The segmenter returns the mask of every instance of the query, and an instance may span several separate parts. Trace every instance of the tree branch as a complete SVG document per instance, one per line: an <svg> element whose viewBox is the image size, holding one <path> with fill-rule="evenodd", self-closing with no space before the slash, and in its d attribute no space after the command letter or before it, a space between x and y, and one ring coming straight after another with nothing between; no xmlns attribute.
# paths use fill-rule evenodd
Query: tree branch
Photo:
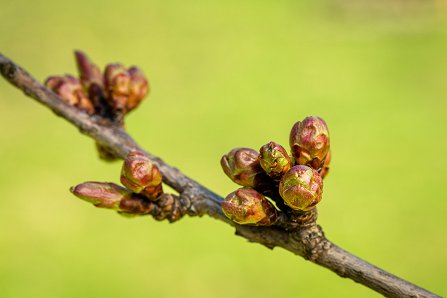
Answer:
<svg viewBox="0 0 447 298"><path fill-rule="evenodd" d="M163 182L177 191L187 207L187 215L196 216L208 215L236 227L236 234L245 238L252 242L263 244L269 248L280 247L331 270L340 276L349 278L389 297L440 297L432 293L370 264L342 249L326 239L320 226L314 224L298 229L288 229L284 220L275 226L261 227L238 225L227 218L223 213L220 205L223 198L187 176L177 169L169 165L159 158L144 150L121 128L108 125L99 116L91 116L74 107L67 104L57 95L38 82L22 68L4 56L0 54L0 70L4 78L21 90L28 96L33 98L73 124L84 134L89 136L117 156L124 159L130 151L138 151L145 152L150 159L158 166L163 177Z"/></svg>

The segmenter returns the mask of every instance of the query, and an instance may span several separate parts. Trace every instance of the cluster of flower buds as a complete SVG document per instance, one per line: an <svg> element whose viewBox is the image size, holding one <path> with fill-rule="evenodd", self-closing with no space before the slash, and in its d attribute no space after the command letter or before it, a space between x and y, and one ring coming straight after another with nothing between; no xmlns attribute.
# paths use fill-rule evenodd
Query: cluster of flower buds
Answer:
<svg viewBox="0 0 447 298"><path fill-rule="evenodd" d="M328 174L330 158L330 146L328 129L323 119L311 116L295 124L291 130L290 137L291 157L282 146L274 142L270 142L261 147L259 151L248 148L235 148L221 158L221 165L226 175L234 182L244 187L228 195L222 205L223 212L229 218L239 224L262 225L271 225L276 222L279 212L306 214L321 200L323 188L323 178Z"/></svg>
<svg viewBox="0 0 447 298"><path fill-rule="evenodd" d="M96 114L114 120L122 118L121 117L137 107L149 91L148 81L137 67L133 66L127 69L123 65L116 63L107 65L103 74L98 66L91 62L89 58L82 52L76 51L75 56L79 73L79 79L70 75L60 76L51 76L45 81L46 86L59 95L70 105L75 106L89 114Z"/></svg>
<svg viewBox="0 0 447 298"><path fill-rule="evenodd" d="M115 125L124 126L124 116L138 106L149 91L149 85L147 80L143 74L138 68L134 66L127 68L120 64L116 63L107 65L104 72L95 64L83 52L75 51L75 58L79 74L79 78L70 75L60 76L52 76L46 79L45 85L50 89L61 97L66 103L79 109L91 115L97 115ZM114 155L104 147L97 145L97 149L100 157L106 160L112 160L116 159Z"/></svg>
<svg viewBox="0 0 447 298"><path fill-rule="evenodd" d="M155 219L160 220L168 219L171 222L178 220L185 214L186 209L176 195L164 193L162 187L162 177L157 166L150 161L143 153L137 152L130 152L124 161L121 173L121 181L125 188L114 183L102 182L86 182L71 188L71 192L78 197L93 204L97 207L112 209L126 215L152 215Z"/></svg>

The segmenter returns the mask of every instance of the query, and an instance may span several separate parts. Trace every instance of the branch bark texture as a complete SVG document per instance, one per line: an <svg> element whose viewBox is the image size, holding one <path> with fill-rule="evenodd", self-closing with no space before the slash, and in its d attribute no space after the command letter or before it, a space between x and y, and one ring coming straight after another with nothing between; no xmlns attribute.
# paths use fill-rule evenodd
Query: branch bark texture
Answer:
<svg viewBox="0 0 447 298"><path fill-rule="evenodd" d="M297 230L289 229L283 225L260 227L237 225L224 215L221 208L222 197L200 184L165 162L160 158L143 149L122 128L108 125L99 117L89 115L72 106L68 105L57 95L36 80L22 68L4 56L0 54L0 70L4 78L27 95L49 108L56 114L68 121L78 128L80 132L90 137L115 155L123 159L132 151L145 152L150 159L158 166L163 177L163 182L176 190L187 204L187 214L191 216L200 216L207 215L234 226L236 230L236 234L245 238L251 242L262 244L269 248L280 247L324 267L328 268L342 277L349 278L370 288L388 297L440 297L432 293L385 271L353 255L326 239L320 226L314 224Z"/></svg>

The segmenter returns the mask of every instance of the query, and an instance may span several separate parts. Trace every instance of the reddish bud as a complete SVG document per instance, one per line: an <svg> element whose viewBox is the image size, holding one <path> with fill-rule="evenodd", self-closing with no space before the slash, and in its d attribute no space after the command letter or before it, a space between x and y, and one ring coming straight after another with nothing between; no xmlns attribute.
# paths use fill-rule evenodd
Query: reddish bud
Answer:
<svg viewBox="0 0 447 298"><path fill-rule="evenodd" d="M97 207L111 209L115 210L124 215L141 215L150 214L157 215L161 212L159 207L154 203L150 201L146 198L138 194L133 193L129 190L113 183L89 182L85 182L69 189L71 192L78 197L86 201L91 203Z"/></svg>
<svg viewBox="0 0 447 298"><path fill-rule="evenodd" d="M304 119L304 120L295 124L292 129L290 135L290 145L292 154L297 164L311 166L316 169L319 169L322 165L330 147L328 128L324 120L320 117L311 116Z"/></svg>
<svg viewBox="0 0 447 298"><path fill-rule="evenodd" d="M99 67L93 63L91 61L86 54L80 51L75 51L75 57L81 82L87 92L91 89L92 85L96 85L102 88L103 84L103 79L101 71Z"/></svg>
<svg viewBox="0 0 447 298"><path fill-rule="evenodd" d="M76 196L84 200L93 204L97 207L107 208L112 209L119 210L119 205L122 200L131 196L131 192L128 190L113 183L90 182L86 182L71 188L70 191Z"/></svg>
<svg viewBox="0 0 447 298"><path fill-rule="evenodd" d="M291 168L291 160L288 154L284 148L280 145L274 142L270 142L260 148L260 165L269 176L275 179L278 179L284 174Z"/></svg>
<svg viewBox="0 0 447 298"><path fill-rule="evenodd" d="M131 190L136 193L140 193L152 200L156 200L162 193L162 177L158 167L154 164L141 152L130 152L124 161L121 174L121 183Z"/></svg>
<svg viewBox="0 0 447 298"><path fill-rule="evenodd" d="M323 182L321 177L316 170L304 165L298 165L291 168L282 178L279 185L279 193L280 195L288 206L295 210L307 211L313 208L321 199L323 188Z"/></svg>
<svg viewBox="0 0 447 298"><path fill-rule="evenodd" d="M262 225L271 225L275 223L277 219L277 212L274 206L264 196L253 189L249 188L240 188L234 192L230 193L222 204L223 211L226 216L233 221L239 224Z"/></svg>
<svg viewBox="0 0 447 298"><path fill-rule="evenodd" d="M90 60L86 54L80 51L76 51L75 56L79 74L81 82L88 97L93 104L95 109L95 113L103 117L112 118L114 117L110 107L106 101L105 94L103 79L102 73L99 67Z"/></svg>
<svg viewBox="0 0 447 298"><path fill-rule="evenodd" d="M264 183L267 176L263 170L260 164L260 157L259 153L255 150L248 148L235 148L221 158L221 165L226 175L233 181L241 186L252 187L256 188Z"/></svg>
<svg viewBox="0 0 447 298"><path fill-rule="evenodd" d="M93 114L94 108L92 104L84 92L82 85L78 79L70 75L63 76L52 76L48 78L45 83L46 86L61 97L65 102L72 106L74 106L85 111L90 114Z"/></svg>
<svg viewBox="0 0 447 298"><path fill-rule="evenodd" d="M128 112L136 108L149 91L149 85L147 80L144 75L139 68L134 66L129 69L128 72L130 76L129 95L128 99L126 103L126 111Z"/></svg>
<svg viewBox="0 0 447 298"><path fill-rule="evenodd" d="M114 110L125 110L127 100L129 96L130 80L130 76L127 70L123 65L119 64L110 64L106 66L104 74L104 80L107 97L107 99Z"/></svg>

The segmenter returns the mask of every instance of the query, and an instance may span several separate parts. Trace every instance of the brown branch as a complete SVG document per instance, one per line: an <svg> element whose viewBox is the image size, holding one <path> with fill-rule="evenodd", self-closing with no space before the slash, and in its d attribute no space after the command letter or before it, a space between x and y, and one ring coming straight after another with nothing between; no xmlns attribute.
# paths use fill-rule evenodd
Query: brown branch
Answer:
<svg viewBox="0 0 447 298"><path fill-rule="evenodd" d="M201 216L206 214L236 227L236 233L252 242L260 243L270 248L281 247L335 272L340 276L349 278L389 297L440 297L430 292L374 266L342 249L326 239L321 228L315 224L296 230L288 230L284 223L275 226L265 227L258 227L238 225L226 218L222 212L220 204L224 199L213 192L182 173L159 158L142 149L122 128L106 125L102 119L96 116L90 116L67 104L57 95L38 82L18 65L0 54L0 70L5 79L18 88L24 91L26 95L33 98L73 124L84 134L89 136L117 156L123 158L131 151L143 151L159 168L163 176L163 182L179 192L180 196L188 206L187 213L191 216Z"/></svg>

